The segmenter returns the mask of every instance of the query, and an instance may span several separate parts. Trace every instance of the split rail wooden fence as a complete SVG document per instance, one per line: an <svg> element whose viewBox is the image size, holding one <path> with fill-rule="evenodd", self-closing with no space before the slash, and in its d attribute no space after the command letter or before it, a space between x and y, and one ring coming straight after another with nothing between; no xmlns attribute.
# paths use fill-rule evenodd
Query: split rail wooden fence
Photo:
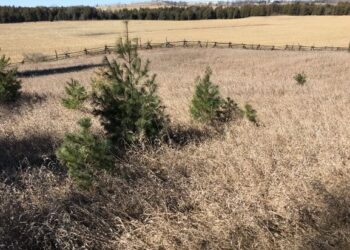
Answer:
<svg viewBox="0 0 350 250"><path fill-rule="evenodd" d="M183 41L178 41L159 43L153 43L149 42L145 43L139 43L138 45L139 49L143 50L147 50L159 48L175 48L179 47L188 48L229 48L236 49L259 50L268 50L291 51L350 51L350 47L335 47L327 46L323 47L315 46L291 45L278 46L272 45L249 44L226 42L193 41L181 40ZM56 50L54 55L41 55L39 61L44 62L57 61L72 58L84 56L90 56L106 54L110 54L116 49L116 45L105 45L104 47L85 49L81 51L63 53L59 53L58 54ZM24 59L20 62L14 63L11 65L17 65L27 63L31 63L36 61L32 59L27 57L27 59Z"/></svg>

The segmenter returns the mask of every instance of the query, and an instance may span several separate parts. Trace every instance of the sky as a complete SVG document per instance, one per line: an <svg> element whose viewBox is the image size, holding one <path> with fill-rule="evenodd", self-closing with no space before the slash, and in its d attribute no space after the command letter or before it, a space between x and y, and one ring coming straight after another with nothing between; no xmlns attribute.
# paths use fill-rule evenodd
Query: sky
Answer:
<svg viewBox="0 0 350 250"><path fill-rule="evenodd" d="M0 0L0 5L19 6L31 6L29 7L36 6L65 6L84 5L88 5L93 6L97 5L114 4L130 2L136 1L134 0Z"/></svg>

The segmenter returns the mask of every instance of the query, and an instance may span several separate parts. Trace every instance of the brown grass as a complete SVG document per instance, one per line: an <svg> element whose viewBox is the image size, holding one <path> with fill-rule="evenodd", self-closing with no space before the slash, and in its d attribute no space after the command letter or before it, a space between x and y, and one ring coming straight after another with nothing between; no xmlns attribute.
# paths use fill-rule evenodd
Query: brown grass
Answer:
<svg viewBox="0 0 350 250"><path fill-rule="evenodd" d="M130 35L141 39L144 43L148 41L157 42L173 41L186 39L194 40L257 44L270 45L287 45L285 44L312 46L338 46L347 47L350 41L350 16L274 16L272 17L255 17L231 20L172 21L131 21L129 25ZM23 54L40 53L47 55L55 55L55 49L60 53L66 52L81 51L86 48L102 47L106 44L114 44L116 37L124 32L124 26L122 21L76 21L72 22L46 22L15 24L0 24L0 48L15 61L22 60Z"/></svg>
<svg viewBox="0 0 350 250"><path fill-rule="evenodd" d="M80 111L69 111L60 106L60 98L64 92L64 82L73 76L88 86L94 70L57 74L23 79L23 91L27 97L21 105L0 108L0 162L12 168L20 164L27 170L11 175L9 169L0 185L0 246L16 249L31 247L69 249L75 248L98 249L350 249L350 149L349 104L350 54L325 52L321 53L304 52L252 51L218 49L176 49L142 52L143 57L151 59L151 70L158 74L159 92L175 125L182 125L182 131L179 135L192 134L192 140L186 146L172 147L163 144L160 148L131 153L131 160L119 167L116 176L101 175L99 185L90 193L77 191L50 155L66 131L75 131L77 119L86 114ZM201 128L191 122L188 110L196 76L203 73L208 64L213 68L213 81L218 84L223 95L231 97L243 106L248 101L256 109L262 126L257 127L245 120L226 127L222 135L200 136ZM66 67L79 64L79 58L69 61L36 65L38 70L48 67ZM293 79L295 73L304 71L309 78L305 86L298 86ZM89 58L85 63L99 63L101 58ZM21 70L34 70L33 66L25 65ZM100 131L97 120L94 129ZM201 141L195 141L197 131ZM120 178L122 173L129 178Z"/></svg>

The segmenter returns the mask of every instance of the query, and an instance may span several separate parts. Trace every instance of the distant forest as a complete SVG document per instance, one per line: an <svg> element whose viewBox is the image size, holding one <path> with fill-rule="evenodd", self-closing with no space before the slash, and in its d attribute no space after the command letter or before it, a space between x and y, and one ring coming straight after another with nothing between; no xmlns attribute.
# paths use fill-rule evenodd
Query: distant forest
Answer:
<svg viewBox="0 0 350 250"><path fill-rule="evenodd" d="M32 8L22 7L0 6L0 23L32 22L43 21L80 20L119 20L123 19L138 20L189 20L212 19L227 19L244 18L252 16L292 15L298 15L302 16L311 15L350 15L350 3L339 3L336 5L303 3L281 4L260 4L259 5L249 4L241 6L218 6L220 7L204 6L172 7L152 9L143 8L139 9L125 9L112 11L110 10L103 10L92 7L86 7L82 6L74 7L36 7Z"/></svg>

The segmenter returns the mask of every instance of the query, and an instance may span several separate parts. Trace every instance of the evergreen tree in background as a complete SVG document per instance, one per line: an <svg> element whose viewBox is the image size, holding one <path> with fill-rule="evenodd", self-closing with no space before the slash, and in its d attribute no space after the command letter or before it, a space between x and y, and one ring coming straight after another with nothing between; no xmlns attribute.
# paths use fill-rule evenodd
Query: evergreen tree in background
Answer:
<svg viewBox="0 0 350 250"><path fill-rule="evenodd" d="M172 7L162 7L155 9L148 8L132 9L106 10L85 6L63 7L36 7L32 8L22 7L0 6L0 23L28 22L45 21L74 20L122 20L126 19L133 20L186 20L240 18L255 16L288 15L350 15L350 3L339 3L335 5L328 4L324 5L311 3L305 3L295 2L297 3L279 4L247 4L239 6L220 6L214 7L210 5L204 6L176 6L175 2Z"/></svg>

